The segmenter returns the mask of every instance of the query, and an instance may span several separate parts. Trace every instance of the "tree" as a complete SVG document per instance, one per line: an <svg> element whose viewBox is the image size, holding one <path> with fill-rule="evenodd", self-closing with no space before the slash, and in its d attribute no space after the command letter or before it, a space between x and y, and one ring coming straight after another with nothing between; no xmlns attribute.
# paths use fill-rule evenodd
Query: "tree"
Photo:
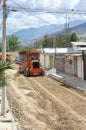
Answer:
<svg viewBox="0 0 86 130"><path fill-rule="evenodd" d="M68 34L66 38L66 34L60 34L56 35L56 47L62 48L65 47L63 48L67 47L71 47L70 38L70 34L69 36ZM68 39L69 40L66 39L67 37Z"/></svg>
<svg viewBox="0 0 86 130"><path fill-rule="evenodd" d="M47 48L60 47L58 48L67 47L71 47L71 41L75 41L79 39L78 38L75 33L71 34L72 35L68 34L67 35L65 34L58 34L54 36L51 36L51 37L47 35L44 36L44 38L37 41L36 41L34 45L36 45L36 49L37 48L41 46L45 47L43 48ZM54 38L55 40L56 41L53 40Z"/></svg>
<svg viewBox="0 0 86 130"><path fill-rule="evenodd" d="M13 35L9 35L11 36L7 36L6 40L7 42L7 46L6 47L7 51L15 51L19 49L19 46L20 42L17 36Z"/></svg>
<svg viewBox="0 0 86 130"><path fill-rule="evenodd" d="M47 33L44 37L43 42L43 47L46 48L50 47L51 49L53 46L53 38L52 37L48 37Z"/></svg>
<svg viewBox="0 0 86 130"><path fill-rule="evenodd" d="M72 33L70 37L70 41L77 41L78 38L77 37L76 33Z"/></svg>

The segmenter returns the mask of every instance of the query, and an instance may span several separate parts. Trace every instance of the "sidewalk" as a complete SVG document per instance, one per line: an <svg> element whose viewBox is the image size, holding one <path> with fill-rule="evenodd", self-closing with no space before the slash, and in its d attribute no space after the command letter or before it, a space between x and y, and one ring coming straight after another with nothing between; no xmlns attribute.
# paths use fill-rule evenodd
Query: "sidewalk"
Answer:
<svg viewBox="0 0 86 130"><path fill-rule="evenodd" d="M15 122L12 114L11 110L9 110L8 101L6 101L6 109L7 113L6 113L5 117L4 117L0 115L0 126L0 130L17 130ZM0 113L1 115L1 87L0 89Z"/></svg>
<svg viewBox="0 0 86 130"><path fill-rule="evenodd" d="M61 82L69 86L80 90L80 91L84 91L82 92L86 93L86 80L83 80L73 76L65 74L65 73L58 72L57 73L55 69L50 70L48 73L47 71L47 75L48 75Z"/></svg>

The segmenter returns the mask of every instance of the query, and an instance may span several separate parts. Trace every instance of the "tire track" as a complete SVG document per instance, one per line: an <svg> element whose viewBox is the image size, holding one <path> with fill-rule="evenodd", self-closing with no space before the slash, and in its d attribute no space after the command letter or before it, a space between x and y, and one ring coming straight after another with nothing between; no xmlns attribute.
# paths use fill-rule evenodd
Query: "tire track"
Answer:
<svg viewBox="0 0 86 130"><path fill-rule="evenodd" d="M40 87L41 91L45 91L43 92L45 93L49 96L50 100L52 100L57 103L58 103L68 111L76 118L80 121L85 125L86 125L86 118L85 118L80 115L75 111L68 105L64 102L58 98L50 92L48 91L50 90L45 89L40 83L35 80L37 79L29 78L32 82L33 82L38 86ZM37 89L38 89L38 88L37 87Z"/></svg>
<svg viewBox="0 0 86 130"><path fill-rule="evenodd" d="M35 77L34 77L36 81L41 83L43 86L44 87L52 93L58 98L67 104L75 111L80 115L85 118L86 118L86 102L85 98L81 98L78 94L78 97L77 94L70 93L70 92L66 90L68 89L62 89L66 87L63 87L62 83L57 82L57 84L54 83L47 79L46 77L43 78L39 77L41 78Z"/></svg>
<svg viewBox="0 0 86 130"><path fill-rule="evenodd" d="M73 91L65 87L60 86L63 87L61 88L77 96L86 101L86 97L82 96L76 92ZM47 80L48 80L52 82L56 85L56 83L57 82L53 81L53 79L51 79L47 77L46 76ZM66 85L65 84L65 86L66 86Z"/></svg>
<svg viewBox="0 0 86 130"><path fill-rule="evenodd" d="M79 114L77 119L77 114L75 111L71 112L71 106L69 109L69 105L65 105L65 102L58 98L51 92L46 88L44 88L45 86L44 87L42 83L43 81L44 83L46 78L46 82L48 82L52 83L52 82L45 77L30 77L28 78L21 75L19 77L15 75L15 78L11 76L12 81L13 79L12 85L11 83L8 91L11 93L9 93L9 97L15 99L14 101L13 99L14 105L14 110L15 116L16 114L19 119L19 123L22 127L22 130L26 130L31 129L40 130L86 130L86 121L83 117L83 120ZM14 91L14 93L13 94L10 92ZM53 84L53 88L55 84L53 82ZM34 97L34 94L38 94L36 95ZM15 91L15 87L17 87L16 89ZM12 88L12 89L10 88L11 86ZM21 108L20 110L18 109ZM45 84L47 85L47 83ZM40 83L40 87L39 85ZM36 81L33 81L34 80Z"/></svg>

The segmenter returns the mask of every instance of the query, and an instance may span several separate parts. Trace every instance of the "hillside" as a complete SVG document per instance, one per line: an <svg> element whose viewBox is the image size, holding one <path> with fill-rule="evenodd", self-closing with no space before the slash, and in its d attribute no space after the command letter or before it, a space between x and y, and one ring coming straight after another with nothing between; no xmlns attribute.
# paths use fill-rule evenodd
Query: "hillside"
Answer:
<svg viewBox="0 0 86 130"><path fill-rule="evenodd" d="M75 33L79 36L81 36L85 37L86 35L86 23L85 23L78 25L72 28L71 29L72 32L77 32Z"/></svg>
<svg viewBox="0 0 86 130"><path fill-rule="evenodd" d="M32 40L37 39L42 37L46 34L50 35L51 34L55 32L57 32L63 29L65 27L62 25L50 25L46 26L42 26L37 28L30 28L19 30L19 31L14 33L14 35L18 36L20 40L24 40L22 41L28 40Z"/></svg>
<svg viewBox="0 0 86 130"><path fill-rule="evenodd" d="M14 33L14 35L18 36L21 41L25 41L38 39L42 37L46 34L51 35L55 35L59 33L60 31L61 33L63 29L64 31L65 25L66 24L60 24L58 25L50 25L42 26L37 28L33 27L34 28L29 28L20 30ZM86 23L82 23L85 22L86 22L86 21L76 20L77 21L72 21L70 24L71 31L73 31L77 33L78 35L82 35L80 34L84 35L86 28Z"/></svg>

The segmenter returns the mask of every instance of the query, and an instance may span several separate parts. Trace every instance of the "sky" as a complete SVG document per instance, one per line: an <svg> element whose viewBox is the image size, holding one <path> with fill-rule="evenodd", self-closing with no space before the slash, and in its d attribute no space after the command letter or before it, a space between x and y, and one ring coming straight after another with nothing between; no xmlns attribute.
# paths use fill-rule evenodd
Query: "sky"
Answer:
<svg viewBox="0 0 86 130"><path fill-rule="evenodd" d="M7 15L6 26L7 24L7 34L11 34L21 29L29 28L32 27L36 27L36 28L44 25L59 24L65 24L66 20L66 14L52 13L38 12L40 13L36 12L34 13L26 10L27 8L31 10L32 9L46 10L55 11L61 11L75 9L73 10L85 11L86 5L86 0L7 0L6 5L7 3L7 8L8 6L12 8L14 7L18 9L20 8L23 11L12 12L14 11L9 11L9 13ZM84 15L78 15L78 14L76 15L70 14L70 19L71 21L79 19L83 19L82 20L86 19L86 16ZM2 20L0 20L0 24L2 27ZM25 11L24 9L25 7Z"/></svg>

